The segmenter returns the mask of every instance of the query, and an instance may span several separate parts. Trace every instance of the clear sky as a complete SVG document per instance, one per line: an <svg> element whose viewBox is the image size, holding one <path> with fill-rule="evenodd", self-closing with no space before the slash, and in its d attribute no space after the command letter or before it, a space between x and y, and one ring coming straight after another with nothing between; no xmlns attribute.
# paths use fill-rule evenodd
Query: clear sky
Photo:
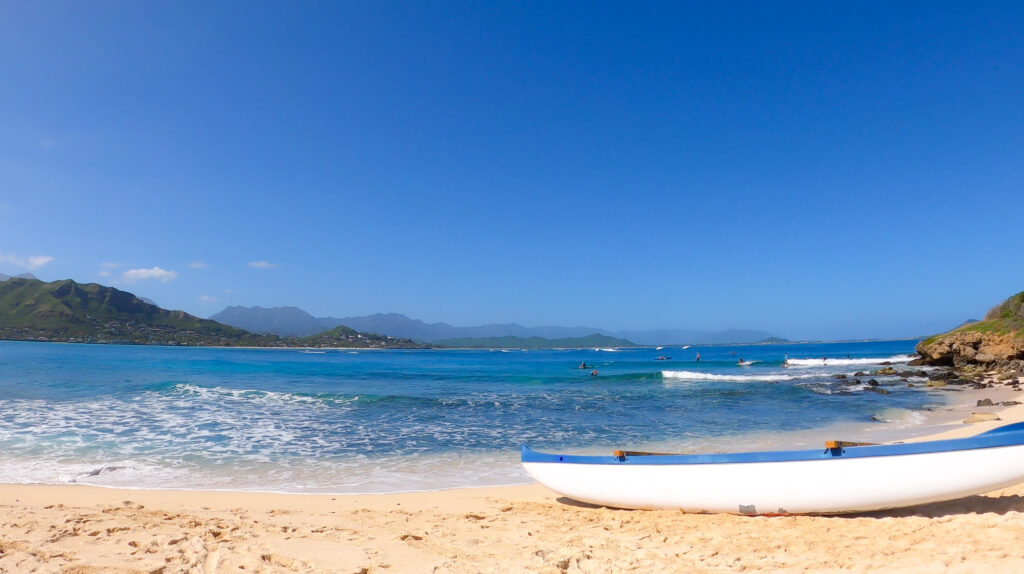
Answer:
<svg viewBox="0 0 1024 574"><path fill-rule="evenodd" d="M320 317L390 312L459 325L507 322L628 328L763 329L794 340L913 336L947 330L1024 288L1024 2L702 2L629 3L495 2L1 2L0 6L0 272L112 285L205 318L229 305L298 306Z"/></svg>

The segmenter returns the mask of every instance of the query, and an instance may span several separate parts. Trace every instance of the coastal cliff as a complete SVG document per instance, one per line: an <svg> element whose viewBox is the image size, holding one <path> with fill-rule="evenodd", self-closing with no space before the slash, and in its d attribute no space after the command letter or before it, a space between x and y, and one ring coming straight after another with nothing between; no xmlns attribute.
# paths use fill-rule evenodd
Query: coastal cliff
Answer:
<svg viewBox="0 0 1024 574"><path fill-rule="evenodd" d="M1024 359L1024 291L1011 297L988 312L984 320L962 326L947 333L931 337L916 345L916 351L921 355L922 364L950 366L961 368L976 366L1011 366L1016 369Z"/></svg>

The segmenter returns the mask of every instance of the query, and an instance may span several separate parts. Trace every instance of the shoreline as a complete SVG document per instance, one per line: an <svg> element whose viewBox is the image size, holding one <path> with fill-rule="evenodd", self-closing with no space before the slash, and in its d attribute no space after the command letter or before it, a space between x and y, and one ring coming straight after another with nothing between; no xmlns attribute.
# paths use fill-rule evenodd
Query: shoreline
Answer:
<svg viewBox="0 0 1024 574"><path fill-rule="evenodd" d="M1024 483L992 493L947 502L855 515L760 517L610 509L573 502L536 484L388 494L301 494L224 491L129 489L79 485L0 484L0 570L92 572L219 572L233 570L276 572L595 572L631 570L654 572L741 570L960 571L1021 571L1024 560L1013 553L1024 531ZM961 400L955 411L962 420L973 411L995 413L1001 420L968 424L952 422L917 427L933 431L907 440L927 440L976 434L1000 425L1024 420L1024 405L975 408ZM1024 401L1024 394L1000 385L968 393L971 399L994 394Z"/></svg>

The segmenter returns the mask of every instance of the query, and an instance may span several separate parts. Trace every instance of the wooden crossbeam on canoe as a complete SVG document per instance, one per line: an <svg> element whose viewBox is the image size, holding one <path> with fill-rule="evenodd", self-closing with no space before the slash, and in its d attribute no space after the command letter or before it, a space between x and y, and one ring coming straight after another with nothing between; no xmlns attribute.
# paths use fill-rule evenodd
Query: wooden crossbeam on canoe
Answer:
<svg viewBox="0 0 1024 574"><path fill-rule="evenodd" d="M658 453L654 452L632 451L615 450L613 453L613 456L619 458L624 458L630 456L673 456L678 453Z"/></svg>
<svg viewBox="0 0 1024 574"><path fill-rule="evenodd" d="M833 449L849 447L866 446L877 446L878 443L861 442L834 440L829 440L831 441L826 441L825 446L826 449Z"/></svg>

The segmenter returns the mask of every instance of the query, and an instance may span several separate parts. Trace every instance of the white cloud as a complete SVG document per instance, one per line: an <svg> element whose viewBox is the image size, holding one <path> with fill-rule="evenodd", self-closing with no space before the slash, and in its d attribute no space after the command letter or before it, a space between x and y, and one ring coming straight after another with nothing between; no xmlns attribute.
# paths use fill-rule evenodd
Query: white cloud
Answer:
<svg viewBox="0 0 1024 574"><path fill-rule="evenodd" d="M100 277L109 277L111 274L111 272L106 270L101 270L96 274Z"/></svg>
<svg viewBox="0 0 1024 574"><path fill-rule="evenodd" d="M131 269L122 273L122 280L129 283L140 280L151 279L157 279L165 283L177 279L178 275L175 271L165 270L157 266L150 269Z"/></svg>
<svg viewBox="0 0 1024 574"><path fill-rule="evenodd" d="M54 257L50 256L30 256L28 259L28 268L34 270L45 265L54 260Z"/></svg>
<svg viewBox="0 0 1024 574"><path fill-rule="evenodd" d="M0 254L0 263L10 263L16 266L30 270L35 270L53 261L55 257L38 255L25 258L18 257L14 254Z"/></svg>
<svg viewBox="0 0 1024 574"><path fill-rule="evenodd" d="M248 266L253 268L266 269L270 269L278 267L276 264L268 263L270 262L259 260L261 261L254 261L249 263Z"/></svg>
<svg viewBox="0 0 1024 574"><path fill-rule="evenodd" d="M119 267L119 264L110 262L101 262L100 266L106 269L113 269Z"/></svg>
<svg viewBox="0 0 1024 574"><path fill-rule="evenodd" d="M203 261L194 261L196 262L191 262L190 261L189 266L194 269L204 269L209 267L209 265Z"/></svg>
<svg viewBox="0 0 1024 574"><path fill-rule="evenodd" d="M219 298L214 296L204 294L199 296L198 299L200 302L207 303L213 303L219 301Z"/></svg>

